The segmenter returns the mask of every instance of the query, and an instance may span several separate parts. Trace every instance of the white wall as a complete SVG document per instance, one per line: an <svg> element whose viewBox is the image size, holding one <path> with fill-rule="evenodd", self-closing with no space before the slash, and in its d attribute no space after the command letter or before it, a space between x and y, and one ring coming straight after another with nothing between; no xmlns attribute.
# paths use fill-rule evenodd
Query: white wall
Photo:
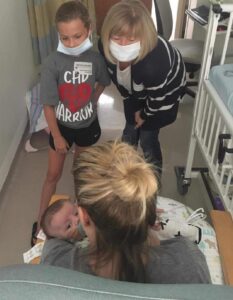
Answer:
<svg viewBox="0 0 233 300"><path fill-rule="evenodd" d="M180 0L170 0L170 3L172 11L173 24L173 28L172 33L170 38L172 41L175 37L175 34L176 26L175 26L177 21L178 5L179 4L178 1Z"/></svg>
<svg viewBox="0 0 233 300"><path fill-rule="evenodd" d="M34 64L28 22L26 0L8 0L6 1L0 1L0 191L5 180L20 141L24 132L27 120L27 115L25 103L25 94L36 77L36 68Z"/></svg>

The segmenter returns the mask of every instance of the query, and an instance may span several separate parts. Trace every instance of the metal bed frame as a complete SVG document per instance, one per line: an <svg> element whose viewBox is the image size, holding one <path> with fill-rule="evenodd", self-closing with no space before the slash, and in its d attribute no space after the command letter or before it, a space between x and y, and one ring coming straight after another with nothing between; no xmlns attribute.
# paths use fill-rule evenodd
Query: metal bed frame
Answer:
<svg viewBox="0 0 233 300"><path fill-rule="evenodd" d="M183 195L187 193L192 178L196 177L198 172L200 172L208 191L213 207L228 210L233 217L233 123L233 117L228 110L209 79L209 74L215 41L218 27L218 23L221 11L230 13L229 17L222 50L220 65L224 64L229 42L231 36L233 19L233 4L217 5L212 5L210 9L209 19L201 68L198 89L195 101L193 121L186 167L175 167L175 171L177 176L177 185L179 193ZM208 168L192 168L196 146L199 146ZM208 174L215 185L218 193L218 197L214 196L209 186L206 174ZM220 205L215 201L220 199Z"/></svg>

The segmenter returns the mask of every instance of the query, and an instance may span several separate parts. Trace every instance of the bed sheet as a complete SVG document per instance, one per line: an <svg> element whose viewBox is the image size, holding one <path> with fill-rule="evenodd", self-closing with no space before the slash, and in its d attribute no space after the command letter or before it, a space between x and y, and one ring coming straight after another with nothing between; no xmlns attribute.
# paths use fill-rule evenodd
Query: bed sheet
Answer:
<svg viewBox="0 0 233 300"><path fill-rule="evenodd" d="M198 220L194 223L202 228L202 237L201 241L198 245L199 249L202 251L205 256L210 273L212 282L214 284L224 284L224 280L223 273L221 265L220 257L218 249L216 236L215 232L213 228L207 221L203 220ZM179 202L169 198L162 197L158 197L157 203L157 207L164 209L163 218L169 218L181 222L181 221L185 222L193 211L191 208Z"/></svg>

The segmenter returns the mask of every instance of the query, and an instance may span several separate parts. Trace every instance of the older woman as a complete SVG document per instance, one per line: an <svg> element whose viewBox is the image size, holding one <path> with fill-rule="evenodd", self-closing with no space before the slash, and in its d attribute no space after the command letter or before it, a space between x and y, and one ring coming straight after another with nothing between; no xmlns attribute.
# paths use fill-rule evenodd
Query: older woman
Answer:
<svg viewBox="0 0 233 300"><path fill-rule="evenodd" d="M137 146L139 141L146 157L159 168L160 173L162 173L162 154L160 146L159 137L160 128L168 125L176 120L179 103L184 94L184 90L186 82L185 77L186 73L184 64L180 53L167 41L157 34L154 24L149 12L141 0L123 0L112 6L106 16L102 27L101 36L101 41L99 45L100 51L105 58L111 78L124 99L124 108L126 123L123 133L123 140L130 144Z"/></svg>

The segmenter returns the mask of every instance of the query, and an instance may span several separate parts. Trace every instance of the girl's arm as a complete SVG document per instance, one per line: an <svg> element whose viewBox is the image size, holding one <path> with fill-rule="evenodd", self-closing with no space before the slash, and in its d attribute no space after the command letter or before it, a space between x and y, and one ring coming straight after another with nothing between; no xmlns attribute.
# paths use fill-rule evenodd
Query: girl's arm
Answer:
<svg viewBox="0 0 233 300"><path fill-rule="evenodd" d="M101 94L102 94L105 88L105 86L98 83L96 83L95 89L94 98L96 102L97 103Z"/></svg>
<svg viewBox="0 0 233 300"><path fill-rule="evenodd" d="M55 148L58 153L66 153L68 150L69 146L65 139L62 136L58 127L57 122L54 106L44 105L44 112L47 123L54 140L54 144Z"/></svg>

